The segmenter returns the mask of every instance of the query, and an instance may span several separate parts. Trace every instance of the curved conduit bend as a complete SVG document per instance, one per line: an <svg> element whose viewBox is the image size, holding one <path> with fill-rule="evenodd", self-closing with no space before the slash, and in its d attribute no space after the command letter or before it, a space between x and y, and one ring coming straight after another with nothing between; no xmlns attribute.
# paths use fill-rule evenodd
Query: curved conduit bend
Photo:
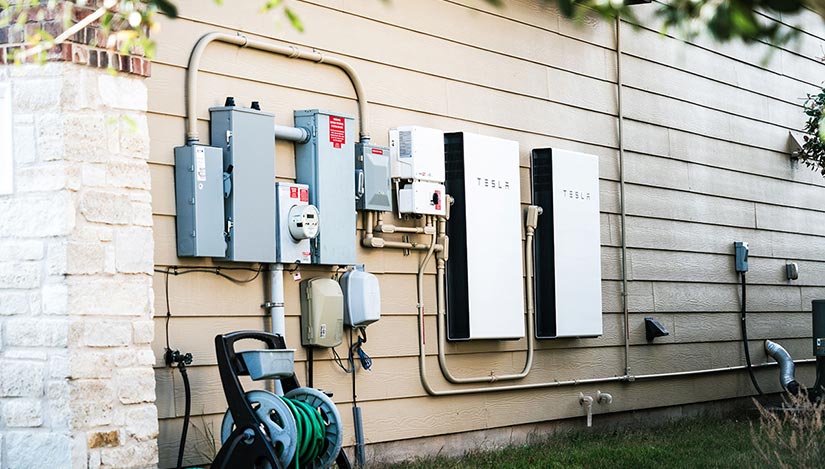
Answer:
<svg viewBox="0 0 825 469"><path fill-rule="evenodd" d="M303 51L293 46L287 46L250 39L246 36L241 34L234 35L220 32L212 32L203 36L198 40L191 53L186 72L186 88L185 92L186 106L186 144L191 145L199 141L199 135L197 129L197 82L200 60L206 48L213 42L232 44L242 48L248 48L263 51L290 58L310 61L335 67L343 71L348 77L354 88L358 105L359 123L359 136L362 143L370 142L370 137L367 131L367 99L362 83L356 72L348 63L334 57L329 57L317 52Z"/></svg>

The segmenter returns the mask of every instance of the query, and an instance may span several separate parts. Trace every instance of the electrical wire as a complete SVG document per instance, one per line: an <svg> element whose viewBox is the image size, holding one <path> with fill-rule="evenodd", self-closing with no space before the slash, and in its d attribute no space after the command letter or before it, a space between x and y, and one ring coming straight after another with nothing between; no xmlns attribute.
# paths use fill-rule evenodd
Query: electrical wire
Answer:
<svg viewBox="0 0 825 469"><path fill-rule="evenodd" d="M185 446L188 430L189 422L191 414L191 391L185 361L180 361L178 364L178 368L181 374L183 380L185 393L185 409L183 426L179 446L179 450L177 462L177 469L181 469L182 467Z"/></svg>
<svg viewBox="0 0 825 469"><path fill-rule="evenodd" d="M746 275L744 272L740 272L741 280L741 327L742 339L747 368L750 378L755 389L760 396L764 394L759 385L755 376L753 369L749 350L747 330L747 321L746 294L747 290L746 285Z"/></svg>
<svg viewBox="0 0 825 469"><path fill-rule="evenodd" d="M175 266L171 266L164 269L154 269L155 272L177 276L192 273L211 273L237 284L246 284L255 281L260 275L263 270L263 263L257 269L238 267L217 267ZM224 273L224 271L242 271L255 272L251 278L241 279Z"/></svg>
<svg viewBox="0 0 825 469"><path fill-rule="evenodd" d="M364 327L351 328L358 332L358 340L354 343L350 339L350 346L348 350L348 354L346 360L348 365L344 365L342 357L338 353L336 349L332 348L333 359L338 366L346 373L354 373L355 369L355 356L357 355L362 368L367 371L370 370L373 362L370 356L362 348L363 344L367 342L366 332Z"/></svg>

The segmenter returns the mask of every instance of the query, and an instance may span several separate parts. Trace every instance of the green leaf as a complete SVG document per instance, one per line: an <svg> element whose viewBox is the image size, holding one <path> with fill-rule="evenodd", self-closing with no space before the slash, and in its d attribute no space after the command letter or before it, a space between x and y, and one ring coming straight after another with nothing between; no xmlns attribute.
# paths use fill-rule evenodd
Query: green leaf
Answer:
<svg viewBox="0 0 825 469"><path fill-rule="evenodd" d="M294 28L300 32L304 32L304 28L302 23L299 17L293 10L289 8L285 8L285 14Z"/></svg>

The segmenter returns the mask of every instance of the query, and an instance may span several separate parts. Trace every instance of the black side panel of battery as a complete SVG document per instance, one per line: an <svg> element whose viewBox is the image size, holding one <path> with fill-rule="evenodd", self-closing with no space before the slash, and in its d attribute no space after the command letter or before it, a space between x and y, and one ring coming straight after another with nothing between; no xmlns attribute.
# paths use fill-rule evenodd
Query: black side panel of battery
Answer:
<svg viewBox="0 0 825 469"><path fill-rule="evenodd" d="M543 213L539 218L535 238L535 273L534 280L536 300L535 309L535 332L537 339L556 337L555 282L555 272L552 175L552 149L546 149L533 149L532 154L532 170L531 175L533 191L533 203L543 208Z"/></svg>
<svg viewBox="0 0 825 469"><path fill-rule="evenodd" d="M446 192L455 199L455 203L450 209L450 218L447 225L447 234L450 239L450 256L446 271L447 329L448 340L466 340L470 338L469 321L469 306L467 260L466 199L464 180L464 160L463 133L445 133L445 182Z"/></svg>

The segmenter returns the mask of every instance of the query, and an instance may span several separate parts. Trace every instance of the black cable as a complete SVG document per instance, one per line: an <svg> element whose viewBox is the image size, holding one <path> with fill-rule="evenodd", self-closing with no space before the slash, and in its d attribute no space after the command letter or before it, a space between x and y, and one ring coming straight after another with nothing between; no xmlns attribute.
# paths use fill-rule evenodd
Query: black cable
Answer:
<svg viewBox="0 0 825 469"><path fill-rule="evenodd" d="M748 343L747 325L746 293L746 276L744 272L741 272L741 321L740 323L741 327L742 339L748 372L753 385L755 389L760 396L764 394L759 385L755 376L752 366Z"/></svg>
<svg viewBox="0 0 825 469"><path fill-rule="evenodd" d="M169 274L177 276L192 273L211 273L237 284L244 284L252 282L258 278L263 269L263 264L256 269L241 267L216 267L212 268L208 267L184 266L171 266L164 269L154 269L155 272L164 273L168 276ZM223 273L223 271L246 271L256 273L251 278L241 279Z"/></svg>
<svg viewBox="0 0 825 469"><path fill-rule="evenodd" d="M191 408L191 393L187 370L184 361L178 361L178 368L181 374L183 380L185 393L185 412L179 447L179 452L177 462L177 469L182 469L184 452L190 418Z"/></svg>
<svg viewBox="0 0 825 469"><path fill-rule="evenodd" d="M314 379L313 374L314 374L313 365L313 350L314 348L311 344L307 349L308 374L307 380L309 389L314 387L313 383Z"/></svg>
<svg viewBox="0 0 825 469"><path fill-rule="evenodd" d="M345 373L354 373L355 369L355 356L357 355L361 365L364 370L369 371L372 365L372 358L363 350L362 345L367 342L366 332L364 327L354 327L350 329L350 344L346 360L347 366L344 365L342 359L335 348L332 348L333 360ZM352 333L353 329L357 330L359 336L357 341L353 344L352 337Z"/></svg>
<svg viewBox="0 0 825 469"><path fill-rule="evenodd" d="M169 326L171 317L171 313L169 291L169 266L165 271L165 292L166 314L165 322L166 344L166 348L167 354L171 349L169 335Z"/></svg>

